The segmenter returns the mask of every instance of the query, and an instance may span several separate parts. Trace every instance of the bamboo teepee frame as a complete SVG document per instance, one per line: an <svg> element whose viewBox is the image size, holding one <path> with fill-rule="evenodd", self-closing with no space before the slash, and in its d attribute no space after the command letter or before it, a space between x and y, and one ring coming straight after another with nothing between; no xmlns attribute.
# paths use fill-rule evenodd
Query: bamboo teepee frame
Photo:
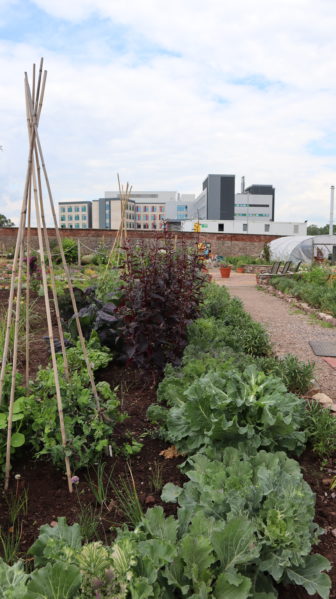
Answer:
<svg viewBox="0 0 336 599"><path fill-rule="evenodd" d="M53 198L39 137L38 128L43 102L47 75L47 71L43 71L43 59L41 59L37 83L35 65L33 65L32 84L30 88L27 73L25 73L25 93L29 146L28 161L19 226L13 262L7 317L6 331L0 375L0 405L3 399L3 388L6 369L8 361L10 332L13 319L13 312L15 304L14 336L11 385L8 413L5 482L5 490L8 490L11 465L10 461L14 399L17 367L18 343L23 270L26 236L26 259L27 263L25 324L26 332L26 368L25 375L26 387L29 382L30 351L29 336L30 282L29 261L31 254L31 219L34 202L40 260L52 364L53 368L60 428L63 448L67 444L59 375L54 340L51 304L54 308L63 357L65 378L69 381L70 375L58 302L54 272L44 210L44 192L43 179L48 196L58 245L73 307L79 337L93 393L98 411L100 414L100 403L86 346L81 327L69 269L65 257L57 221ZM69 458L65 455L65 466L69 491L72 492L72 482ZM49 291L46 264L46 257L49 265L52 305Z"/></svg>
<svg viewBox="0 0 336 599"><path fill-rule="evenodd" d="M115 258L116 266L119 266L121 255L121 250L126 243L127 239L127 212L128 204L132 189L132 188L127 181L126 188L120 183L119 173L117 174L119 193L120 200L121 206L121 216L120 225L118 231L111 248L105 273L108 271L111 265L112 259Z"/></svg>

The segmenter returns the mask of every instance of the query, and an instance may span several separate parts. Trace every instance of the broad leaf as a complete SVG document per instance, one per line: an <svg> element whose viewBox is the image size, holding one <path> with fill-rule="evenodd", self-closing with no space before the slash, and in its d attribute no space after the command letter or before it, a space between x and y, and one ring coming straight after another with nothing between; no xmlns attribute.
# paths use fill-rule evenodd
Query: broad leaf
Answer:
<svg viewBox="0 0 336 599"><path fill-rule="evenodd" d="M72 599L76 594L79 588L81 581L80 569L73 565L67 565L63 563L57 562L52 565L50 563L45 567L33 572L32 576L27 588L27 593L24 599Z"/></svg>
<svg viewBox="0 0 336 599"><path fill-rule="evenodd" d="M231 576L226 573L222 573L218 578L215 588L214 595L215 599L248 599L250 596L250 591L252 583L250 579L239 574L235 572L235 576Z"/></svg>
<svg viewBox="0 0 336 599"><path fill-rule="evenodd" d="M247 519L242 517L232 519L225 525L221 531L213 532L212 539L214 549L224 569L230 569L237 565L246 564L258 557L259 553L259 549L257 545L255 534L255 526Z"/></svg>
<svg viewBox="0 0 336 599"><path fill-rule="evenodd" d="M286 572L289 579L297 585L302 585L310 595L317 593L324 599L328 599L331 586L331 581L328 575L322 572L325 570L330 570L331 566L330 562L324 557L318 554L314 554L306 558L305 567L288 568Z"/></svg>

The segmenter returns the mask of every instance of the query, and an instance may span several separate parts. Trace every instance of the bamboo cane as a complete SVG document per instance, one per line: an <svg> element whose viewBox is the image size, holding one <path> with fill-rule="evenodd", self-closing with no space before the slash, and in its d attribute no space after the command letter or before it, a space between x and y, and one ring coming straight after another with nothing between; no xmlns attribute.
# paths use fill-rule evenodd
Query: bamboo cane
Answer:
<svg viewBox="0 0 336 599"><path fill-rule="evenodd" d="M33 160L32 170L36 216L37 227L39 248L41 262L42 278L44 293L47 321L52 363L54 374L57 404L60 426L62 442L62 445L65 451L67 442L64 421L63 407L60 386L58 368L55 349L51 313L50 301L49 297L45 261L41 224L38 193L36 177L36 166ZM66 454L64 457L65 463L66 473L68 484L69 492L72 493L72 488L71 471L69 458Z"/></svg>
<svg viewBox="0 0 336 599"><path fill-rule="evenodd" d="M12 366L11 385L9 405L8 412L7 433L6 458L5 469L5 491L8 489L11 464L10 463L11 448L12 430L13 412L15 396L17 365L18 343L20 320L21 297L23 261L24 257L24 239L22 235L19 256L19 262L18 279L16 301L14 334L13 355Z"/></svg>
<svg viewBox="0 0 336 599"><path fill-rule="evenodd" d="M74 294L70 273L65 257L55 211L53 197L44 159L43 153L36 124L34 122L34 129L38 153L43 172L48 193L49 201L55 228L56 237L62 260L62 263L66 277L73 308L78 333L82 351L88 372L91 386L96 402L97 409L100 413L100 401L94 379L93 373L80 323L76 301ZM29 104L31 107L31 97L29 93Z"/></svg>
<svg viewBox="0 0 336 599"><path fill-rule="evenodd" d="M69 383L70 379L69 368L65 344L64 335L60 314L56 287L56 283L53 265L48 235L45 218L43 202L43 197L41 179L40 166L37 153L36 151L35 158L35 163L37 167L37 174L38 190L39 204L41 216L44 239L49 264L50 272L51 286L56 319L62 352L64 367L64 371L66 379Z"/></svg>
<svg viewBox="0 0 336 599"><path fill-rule="evenodd" d="M30 181L30 176L36 133L36 128L33 129L30 142L27 167L23 197L20 219L20 221L14 255L12 269L12 273L10 289L8 307L6 329L2 360L0 378L0 406L3 398L3 385L8 358L10 331L12 319L14 295L15 281L20 249L24 235L27 209L27 205ZM39 83L38 87L40 87L41 68L40 70ZM27 81L27 73L25 73L25 85Z"/></svg>
<svg viewBox="0 0 336 599"><path fill-rule="evenodd" d="M30 359L30 293L30 255L31 246L30 248L31 240L31 187L29 187L28 204L28 217L27 240L26 263L26 309L25 332L26 336L25 343L26 346L25 351L26 358L25 373L25 383L27 390L29 383Z"/></svg>

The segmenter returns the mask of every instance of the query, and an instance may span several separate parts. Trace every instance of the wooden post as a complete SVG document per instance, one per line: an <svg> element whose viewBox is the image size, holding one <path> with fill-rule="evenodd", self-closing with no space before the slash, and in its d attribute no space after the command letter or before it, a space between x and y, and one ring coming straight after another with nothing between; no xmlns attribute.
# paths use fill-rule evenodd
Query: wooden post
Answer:
<svg viewBox="0 0 336 599"><path fill-rule="evenodd" d="M81 265L81 244L79 238L77 241L78 263L79 268Z"/></svg>

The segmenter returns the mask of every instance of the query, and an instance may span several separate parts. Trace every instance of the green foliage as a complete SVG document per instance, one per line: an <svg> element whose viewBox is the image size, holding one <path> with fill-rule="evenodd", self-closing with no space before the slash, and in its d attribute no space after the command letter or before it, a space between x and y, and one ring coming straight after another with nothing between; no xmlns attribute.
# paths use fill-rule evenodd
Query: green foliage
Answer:
<svg viewBox="0 0 336 599"><path fill-rule="evenodd" d="M134 527L138 525L144 515L135 484L131 469L129 467L129 474L125 478L119 477L119 481L112 485L115 498L118 504L119 509L123 514L128 524Z"/></svg>
<svg viewBox="0 0 336 599"><path fill-rule="evenodd" d="M0 228L10 227L14 227L15 225L10 219L6 217L2 214L0 214Z"/></svg>
<svg viewBox="0 0 336 599"><path fill-rule="evenodd" d="M308 405L306 426L308 430L309 439L311 443L313 451L321 458L326 459L335 455L336 451L336 419L330 411L317 402L312 400Z"/></svg>
<svg viewBox="0 0 336 599"><path fill-rule="evenodd" d="M250 446L301 452L304 447L307 435L304 431L305 401L287 392L285 387L279 379L257 371L252 365L240 373L234 370L223 372L211 371L195 380L180 393L175 394L175 381L172 380L173 390L169 389L169 384L164 387L166 394L160 389L160 398L166 401L172 407L168 409L153 405L148 410L148 417L161 424L165 438L176 445L180 451L189 453L209 445L221 446L230 445L236 446L242 442L248 442Z"/></svg>
<svg viewBox="0 0 336 599"><path fill-rule="evenodd" d="M112 444L112 434L115 424L125 419L126 415L121 413L119 407L119 402L107 382L99 382L96 387L100 397L101 407L99 411L89 381L89 377L79 344L75 347L67 350L71 375L71 379L68 383L65 377L62 355L57 357L60 375L60 387L63 404L64 418L67 440L65 451L62 445L58 416L54 375L52 367L38 370L35 382L30 386L30 396L24 399L26 424L33 433L29 437L36 456L49 455L54 463L61 467L64 461L64 450L69 457L74 469L89 465L97 460L108 446ZM88 350L90 361L94 369L104 366L110 361L110 352L102 348L97 348L97 341L94 337L88 345Z"/></svg>
<svg viewBox="0 0 336 599"><path fill-rule="evenodd" d="M314 370L314 363L306 363L301 361L295 356L291 354L288 354L281 358L260 358L256 360L257 367L267 374L271 374L277 376L282 380L286 387L290 392L302 395L308 391L311 388Z"/></svg>
<svg viewBox="0 0 336 599"><path fill-rule="evenodd" d="M78 258L78 249L76 240L65 236L62 240L62 246L65 256L66 261L68 264L77 262ZM51 244L53 260L57 263L61 263L62 261L61 254L57 243L55 242Z"/></svg>
<svg viewBox="0 0 336 599"><path fill-rule="evenodd" d="M27 586L27 592L23 599L71 599L75 597L80 586L81 578L79 568L75 566L57 562L53 564L48 563L46 566L33 572L30 580Z"/></svg>
<svg viewBox="0 0 336 599"><path fill-rule="evenodd" d="M272 453L261 451L252 456L248 456L230 447L221 452L221 459L213 460L204 455L196 455L189 459L184 469L190 481L182 489L170 483L163 488L162 498L166 501L177 500L180 507L180 518L184 519L198 513L220 520L231 520L243 514L257 535L259 548L258 555L258 565L261 570L269 572L275 581L281 580L285 573L287 567L304 565L306 556L310 553L312 545L317 542L319 530L317 525L313 523L315 499L309 485L304 481L297 461L288 458L284 452ZM210 455L216 452L209 450Z"/></svg>
<svg viewBox="0 0 336 599"><path fill-rule="evenodd" d="M310 225L308 225L307 230L307 235L317 236L318 235L328 235L329 233L329 224L327 224L323 226L318 226L314 224ZM336 234L336 225L334 225L333 228L333 234Z"/></svg>
<svg viewBox="0 0 336 599"><path fill-rule="evenodd" d="M4 400L0 407L0 468L4 470L6 454L8 415L8 407L7 403L9 396L11 376L11 368L8 368L5 376L4 389ZM12 426L11 447L11 455L12 455L25 444L26 439L25 435L21 432L25 415L24 410L25 399L19 397L14 401L13 408ZM18 385L15 391L15 397L23 390L20 384L22 378L19 374L16 377Z"/></svg>
<svg viewBox="0 0 336 599"><path fill-rule="evenodd" d="M276 288L285 293L300 299L312 306L318 309L336 316L336 299L335 290L336 286L334 281L327 282L329 276L332 272L329 267L314 265L310 269L293 277L275 277L271 278L270 283Z"/></svg>
<svg viewBox="0 0 336 599"><path fill-rule="evenodd" d="M23 599L26 592L26 584L28 577L24 570L24 565L21 560L15 563L11 567L0 558L0 599Z"/></svg>
<svg viewBox="0 0 336 599"><path fill-rule="evenodd" d="M39 537L29 549L28 554L34 556L34 563L36 567L44 566L50 561L67 561L72 553L80 549L81 545L81 539L80 528L77 523L71 526L67 525L65 517L59 517L57 520L57 526L50 526L46 524L40 527ZM69 548L71 551L69 554Z"/></svg>

